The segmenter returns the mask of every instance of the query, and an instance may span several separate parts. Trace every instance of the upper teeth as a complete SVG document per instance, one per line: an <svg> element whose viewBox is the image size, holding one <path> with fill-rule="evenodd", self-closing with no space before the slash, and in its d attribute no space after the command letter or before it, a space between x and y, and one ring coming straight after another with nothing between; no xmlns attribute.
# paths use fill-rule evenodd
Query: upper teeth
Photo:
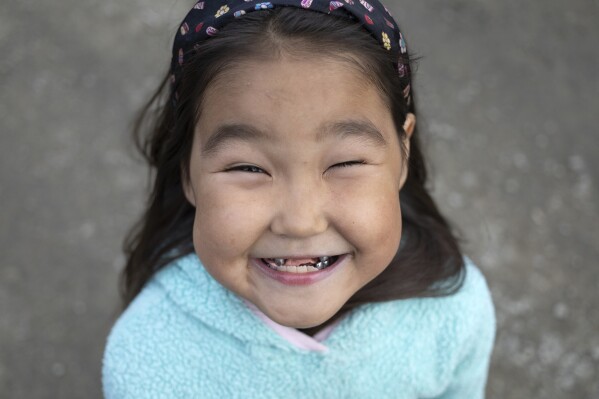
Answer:
<svg viewBox="0 0 599 399"><path fill-rule="evenodd" d="M321 268L324 266L328 266L329 261L330 257L328 256L320 256L322 257L318 257L319 261L316 266L317 268ZM285 265L286 261L286 258L274 258L274 261L277 266L281 266Z"/></svg>

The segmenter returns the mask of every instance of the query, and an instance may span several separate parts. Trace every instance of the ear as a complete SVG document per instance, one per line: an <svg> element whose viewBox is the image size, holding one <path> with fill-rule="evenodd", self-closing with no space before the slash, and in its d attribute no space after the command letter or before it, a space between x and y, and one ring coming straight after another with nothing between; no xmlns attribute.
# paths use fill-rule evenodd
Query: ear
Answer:
<svg viewBox="0 0 599 399"><path fill-rule="evenodd" d="M415 114L411 113L408 113L405 120L403 127L404 131L407 133L408 139L411 138L412 134L413 134L416 124L416 118Z"/></svg>
<svg viewBox="0 0 599 399"><path fill-rule="evenodd" d="M412 136L415 129L416 123L416 116L412 113L408 113L404 122L403 129L406 133L406 137L404 139L404 146L406 150L408 156L402 160L402 167L399 187L402 188L407 178L408 172L408 163L410 148L410 140Z"/></svg>
<svg viewBox="0 0 599 399"><path fill-rule="evenodd" d="M181 179L183 192L186 198L191 205L195 207L196 205L195 192L194 194L193 188L190 182L190 178L182 169L181 172Z"/></svg>

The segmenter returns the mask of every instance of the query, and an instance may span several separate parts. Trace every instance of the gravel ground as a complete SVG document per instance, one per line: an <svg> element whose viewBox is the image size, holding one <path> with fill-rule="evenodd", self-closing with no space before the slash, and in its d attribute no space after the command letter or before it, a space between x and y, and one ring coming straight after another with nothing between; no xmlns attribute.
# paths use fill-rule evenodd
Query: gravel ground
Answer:
<svg viewBox="0 0 599 399"><path fill-rule="evenodd" d="M415 85L420 107L420 121L432 170L432 190L442 209L467 237L466 251L485 272L495 299L499 328L487 392L489 398L599 398L599 229L598 225L599 111L599 2L590 0L528 2L477 0L391 1L386 1L405 32L411 49L421 56ZM131 153L128 135L130 119L167 67L171 37L191 1L63 0L51 3L23 0L0 3L0 254L0 393L9 398L101 398L100 369L104 341L117 313L117 275L124 261L119 249L123 235L142 208L147 175L143 166Z"/></svg>

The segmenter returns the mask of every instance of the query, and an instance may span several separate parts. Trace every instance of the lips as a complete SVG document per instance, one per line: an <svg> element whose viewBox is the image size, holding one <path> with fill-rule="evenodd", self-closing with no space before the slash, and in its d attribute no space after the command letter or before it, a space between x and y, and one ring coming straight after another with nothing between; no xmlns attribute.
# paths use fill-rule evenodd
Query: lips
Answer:
<svg viewBox="0 0 599 399"><path fill-rule="evenodd" d="M315 266L312 266L313 262L319 263L323 257L305 257L283 258L254 258L252 262L262 273L268 277L286 285L307 285L312 284L325 278L332 274L335 270L345 264L347 259L349 259L349 254L343 254L341 255L328 255L328 265L319 269ZM275 262L278 260L280 264L283 259L285 264L278 266Z"/></svg>

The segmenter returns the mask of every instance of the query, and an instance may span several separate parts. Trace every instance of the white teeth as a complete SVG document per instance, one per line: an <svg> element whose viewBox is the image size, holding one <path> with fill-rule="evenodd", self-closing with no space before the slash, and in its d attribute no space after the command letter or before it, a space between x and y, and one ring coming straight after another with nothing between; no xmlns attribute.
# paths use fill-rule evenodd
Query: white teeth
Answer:
<svg viewBox="0 0 599 399"><path fill-rule="evenodd" d="M300 267L295 267L297 273L306 273L308 270L308 266L298 266Z"/></svg>
<svg viewBox="0 0 599 399"><path fill-rule="evenodd" d="M327 256L323 256L318 259L322 262L328 261L329 259L329 257Z"/></svg>

